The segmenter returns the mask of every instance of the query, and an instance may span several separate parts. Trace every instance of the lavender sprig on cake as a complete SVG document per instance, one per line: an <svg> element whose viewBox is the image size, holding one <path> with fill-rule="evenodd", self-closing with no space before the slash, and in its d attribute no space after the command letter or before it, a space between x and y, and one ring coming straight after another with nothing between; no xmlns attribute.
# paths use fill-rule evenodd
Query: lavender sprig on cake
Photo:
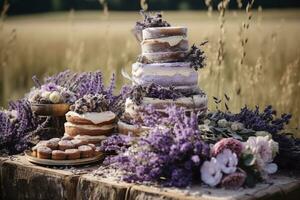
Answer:
<svg viewBox="0 0 300 200"><path fill-rule="evenodd" d="M70 106L70 110L80 114L88 112L101 112L108 111L109 109L109 102L106 96L101 94L96 95L88 94L90 95L85 95L81 98L77 100L76 100L74 104Z"/></svg>
<svg viewBox="0 0 300 200"><path fill-rule="evenodd" d="M169 27L170 25L168 22L162 19L162 14L159 12L156 13L146 12L142 10L140 12L144 19L141 21L136 22L136 24L133 30L133 32L139 42L140 41L142 40L142 30L146 28L153 27Z"/></svg>
<svg viewBox="0 0 300 200"><path fill-rule="evenodd" d="M153 83L150 84L146 85L136 85L132 87L130 93L129 91L128 97L132 99L134 103L138 104L136 105L141 105L144 97L156 98L164 100L165 99L170 99L175 100L181 97L192 96L190 95L200 94L204 93L200 90L195 91L191 90L181 91L172 86L168 87L163 87L157 84Z"/></svg>

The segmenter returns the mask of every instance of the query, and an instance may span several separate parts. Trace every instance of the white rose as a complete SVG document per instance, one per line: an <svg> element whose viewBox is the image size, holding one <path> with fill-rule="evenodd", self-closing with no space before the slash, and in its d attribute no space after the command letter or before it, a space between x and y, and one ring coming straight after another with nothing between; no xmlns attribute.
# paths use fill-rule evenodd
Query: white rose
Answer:
<svg viewBox="0 0 300 200"><path fill-rule="evenodd" d="M265 162L272 162L273 158L272 148L269 142L269 137L267 136L259 136L255 137L249 137L245 145L247 149L248 149L256 156L257 156Z"/></svg>
<svg viewBox="0 0 300 200"><path fill-rule="evenodd" d="M238 161L237 155L230 150L228 149L224 149L222 153L218 154L216 158L218 162L223 173L230 174L236 171L237 167Z"/></svg>
<svg viewBox="0 0 300 200"><path fill-rule="evenodd" d="M49 91L44 91L43 93L42 91L41 97L46 98L44 99L49 99L51 92Z"/></svg>
<svg viewBox="0 0 300 200"><path fill-rule="evenodd" d="M61 96L59 92L55 91L50 94L49 99L51 102L55 104L55 103L59 103L61 99Z"/></svg>
<svg viewBox="0 0 300 200"><path fill-rule="evenodd" d="M212 187L213 187L219 184L222 178L222 174L220 166L218 162L215 158L213 158L209 161L205 161L201 167L200 171L201 173L201 180L206 184Z"/></svg>

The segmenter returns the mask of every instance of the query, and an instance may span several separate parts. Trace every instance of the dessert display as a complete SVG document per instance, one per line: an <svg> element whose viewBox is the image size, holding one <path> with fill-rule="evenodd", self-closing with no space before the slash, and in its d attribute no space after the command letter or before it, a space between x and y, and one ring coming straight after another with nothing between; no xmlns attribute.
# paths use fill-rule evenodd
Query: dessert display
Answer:
<svg viewBox="0 0 300 200"><path fill-rule="evenodd" d="M85 141L88 143L92 143L96 144L99 143L114 131L115 127L116 119L117 118L116 114L109 110L109 103L105 96L101 94L97 95L93 95L89 94L91 95L86 95L79 99L70 107L70 111L66 115L66 119L67 121L64 125L65 129L65 133L64 137L75 139L72 141Z"/></svg>
<svg viewBox="0 0 300 200"><path fill-rule="evenodd" d="M11 104L9 110L0 110L0 151L17 154L25 150L25 156L30 162L43 165L73 165L88 164L102 159L104 154L106 157L100 167L88 175L107 177L131 183L168 187L190 188L193 184L206 185L205 187L231 189L250 188L261 182L272 187L272 175L280 169L300 170L300 141L290 136L290 131L284 127L292 119L290 114L277 115L271 105L261 109L257 105L254 110L246 106L236 113L231 112L227 104L230 98L225 94L221 100L214 96L216 105L224 102L225 111L218 110L207 112L207 95L199 88L197 71L204 66L203 61L205 57L202 50L194 45L189 47L186 27L173 27L161 18L160 14L153 15L145 14L145 20L135 26L136 36L141 43L142 53L132 67L132 87L122 90L118 96L113 96L114 78L107 89L103 88L101 72L91 72L76 74L62 72L42 86L35 78L36 86L29 94L27 98ZM35 114L59 116L63 118L64 135L46 140L41 139L37 133L44 128L46 120L42 124ZM124 134L115 134L117 123L119 132ZM69 88L61 86L70 84Z"/></svg>
<svg viewBox="0 0 300 200"><path fill-rule="evenodd" d="M71 139L69 140L57 138L52 138L52 139L45 141L41 141L33 147L32 146L31 152L31 156L34 157L42 159L63 160L73 160L87 158L92 158L101 154L100 150L93 144L88 143L88 142L76 139Z"/></svg>
<svg viewBox="0 0 300 200"><path fill-rule="evenodd" d="M137 61L132 66L132 80L133 88L125 103L125 112L122 118L122 122L119 122L120 132L140 132L131 126L132 121L143 121L140 115L144 112L143 107L151 105L158 110L163 110L166 106L173 105L184 108L188 113L192 111L198 112L202 117L206 114L207 108L207 95L198 87L198 75L197 70L205 65L203 63L204 58L203 51L194 45L190 49L188 43L186 27L174 27L162 19L160 14L153 16L146 16L144 22L138 22L136 26L137 39L140 38L142 52Z"/></svg>

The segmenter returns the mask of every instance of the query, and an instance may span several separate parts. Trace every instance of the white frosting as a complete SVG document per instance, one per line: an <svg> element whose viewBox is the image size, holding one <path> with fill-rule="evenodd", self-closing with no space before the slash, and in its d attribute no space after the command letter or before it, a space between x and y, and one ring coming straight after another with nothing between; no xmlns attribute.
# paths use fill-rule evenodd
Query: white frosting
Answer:
<svg viewBox="0 0 300 200"><path fill-rule="evenodd" d="M167 36L168 34L167 32L173 32L174 34L174 31L177 32L178 35L187 35L187 28L185 27L176 27L172 26L174 27L151 27L144 29L143 28L142 35L144 39L146 39L155 38L159 36ZM168 31L166 32L164 33L164 31Z"/></svg>
<svg viewBox="0 0 300 200"><path fill-rule="evenodd" d="M181 35L177 35L175 36L163 37L152 39L143 40L141 44L142 46L144 42L149 41L154 42L167 43L171 46L174 46L181 42L181 41L186 39L186 36Z"/></svg>
<svg viewBox="0 0 300 200"><path fill-rule="evenodd" d="M194 69L189 66L189 64L188 62L186 66L179 67L165 66L154 64L146 64L142 65L138 63L134 63L132 66L132 75L136 77L152 75L165 76L169 76L180 75L188 77L194 75L192 74L197 74L197 73Z"/></svg>
<svg viewBox="0 0 300 200"><path fill-rule="evenodd" d="M113 120L116 116L113 112L109 111L101 112L100 113L94 112L89 112L81 114L77 113L73 111L69 111L66 115L79 117L79 118L88 120L95 124L99 124L108 121Z"/></svg>
<svg viewBox="0 0 300 200"><path fill-rule="evenodd" d="M70 122L66 122L64 125L66 126L64 127L74 127L90 130L107 130L111 129L115 127L116 126L112 124L100 126L90 125L80 125L74 124Z"/></svg>

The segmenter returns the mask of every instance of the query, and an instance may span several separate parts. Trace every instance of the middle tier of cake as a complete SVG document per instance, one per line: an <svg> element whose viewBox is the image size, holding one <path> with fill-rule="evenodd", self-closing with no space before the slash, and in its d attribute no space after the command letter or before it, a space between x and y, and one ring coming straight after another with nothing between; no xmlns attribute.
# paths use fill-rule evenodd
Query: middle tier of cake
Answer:
<svg viewBox="0 0 300 200"><path fill-rule="evenodd" d="M145 85L153 83L157 84L163 87L170 87L170 86L181 89L179 88L185 89L183 88L194 90L198 87L198 73L194 69L190 67L190 63L186 62L162 63L156 63L146 64L137 62L132 65L132 69L133 83L136 85Z"/></svg>
<svg viewBox="0 0 300 200"><path fill-rule="evenodd" d="M200 93L192 95L188 97L181 97L174 100L175 99L163 99L147 97L144 97L142 101L139 105L134 102L131 98L127 98L125 104L125 112L123 117L128 121L130 121L130 119L139 119L139 117L144 111L144 106L152 105L155 109L159 111L163 110L167 107L165 106L170 106L174 105L178 107L182 107L188 112L196 112L200 115L198 116L203 116L206 114L207 108L208 99L206 94L202 91L200 89Z"/></svg>

